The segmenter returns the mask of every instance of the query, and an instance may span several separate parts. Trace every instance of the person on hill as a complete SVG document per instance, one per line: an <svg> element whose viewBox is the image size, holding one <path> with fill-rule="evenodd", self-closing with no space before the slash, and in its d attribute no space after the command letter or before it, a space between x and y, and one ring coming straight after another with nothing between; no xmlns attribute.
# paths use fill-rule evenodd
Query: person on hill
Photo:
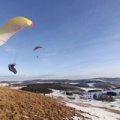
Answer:
<svg viewBox="0 0 120 120"><path fill-rule="evenodd" d="M9 64L8 66L9 70L15 74L17 73L17 70L13 67L17 64L13 63L15 64Z"/></svg>

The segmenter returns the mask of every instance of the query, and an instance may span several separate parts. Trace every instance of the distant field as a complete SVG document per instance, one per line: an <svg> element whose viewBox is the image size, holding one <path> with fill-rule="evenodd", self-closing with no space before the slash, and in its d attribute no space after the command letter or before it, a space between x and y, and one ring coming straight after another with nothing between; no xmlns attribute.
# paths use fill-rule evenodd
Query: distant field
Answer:
<svg viewBox="0 0 120 120"><path fill-rule="evenodd" d="M82 92L84 90L80 90L82 89L76 87L76 86L68 84L53 83L45 83L43 84L37 84L27 85L27 86L22 88L21 90L32 91L30 92L41 93L45 93L46 94L52 92L50 89L61 90L67 91L71 91L78 90Z"/></svg>

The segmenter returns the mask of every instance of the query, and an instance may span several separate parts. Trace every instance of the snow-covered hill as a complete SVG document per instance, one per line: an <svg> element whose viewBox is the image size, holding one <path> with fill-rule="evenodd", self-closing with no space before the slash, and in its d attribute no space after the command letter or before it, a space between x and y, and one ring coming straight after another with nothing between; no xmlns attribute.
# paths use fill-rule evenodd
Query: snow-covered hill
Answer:
<svg viewBox="0 0 120 120"><path fill-rule="evenodd" d="M74 97L72 99L67 96L64 91L55 90L51 90L54 92L50 94L48 94L46 95L55 99L61 103L74 108L80 112L81 112L84 117L85 118L87 118L84 120L120 120L120 98L116 99L116 101L112 102L106 102L98 101L91 99L86 99L85 97L75 94L71 95ZM76 120L81 120L81 119L77 117L77 118L74 119Z"/></svg>
<svg viewBox="0 0 120 120"><path fill-rule="evenodd" d="M4 83L0 82L0 86L9 86L9 84L8 83Z"/></svg>

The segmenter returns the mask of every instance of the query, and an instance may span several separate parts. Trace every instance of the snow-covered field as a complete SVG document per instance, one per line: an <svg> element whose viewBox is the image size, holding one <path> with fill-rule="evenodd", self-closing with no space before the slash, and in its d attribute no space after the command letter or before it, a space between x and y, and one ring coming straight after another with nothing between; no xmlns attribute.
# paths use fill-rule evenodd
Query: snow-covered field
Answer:
<svg viewBox="0 0 120 120"><path fill-rule="evenodd" d="M55 99L56 99L63 104L65 104L66 105L74 108L84 116L85 120L120 120L120 98L116 99L116 101L112 102L106 102L98 101L91 99L80 99L83 98L78 95L74 94L72 98L68 97L65 93L64 91L55 90L51 90L54 92L50 94L47 94L47 96L49 96ZM81 118L75 117L72 119L77 120L82 120Z"/></svg>
<svg viewBox="0 0 120 120"><path fill-rule="evenodd" d="M93 90L104 90L102 89L98 88L100 89L96 88L89 88L81 87L77 87L79 88L86 91Z"/></svg>
<svg viewBox="0 0 120 120"><path fill-rule="evenodd" d="M15 87L10 87L8 88L14 89L18 89L18 90L24 87L27 87L25 86L15 86L17 87L13 86Z"/></svg>
<svg viewBox="0 0 120 120"><path fill-rule="evenodd" d="M9 86L9 84L7 83L0 83L0 86L6 87L4 86Z"/></svg>

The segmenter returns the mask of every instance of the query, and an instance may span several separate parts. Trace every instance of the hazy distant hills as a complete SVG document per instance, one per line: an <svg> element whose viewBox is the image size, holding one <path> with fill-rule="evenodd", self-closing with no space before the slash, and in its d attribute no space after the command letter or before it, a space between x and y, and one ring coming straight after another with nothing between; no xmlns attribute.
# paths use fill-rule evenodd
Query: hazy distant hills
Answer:
<svg viewBox="0 0 120 120"><path fill-rule="evenodd" d="M31 84L35 84L50 83L57 83L68 84L72 84L73 86L84 87L96 88L109 89L113 88L120 87L120 78L95 78L91 79L85 79L77 80L61 79L57 79L43 80L39 79L35 80L28 80L20 82L18 81L1 81L3 82L11 84L27 85Z"/></svg>
<svg viewBox="0 0 120 120"><path fill-rule="evenodd" d="M110 82L117 83L115 82L120 83L120 78L95 78L96 80L100 80Z"/></svg>
<svg viewBox="0 0 120 120"><path fill-rule="evenodd" d="M58 83L71 84L81 87L94 87L92 88L96 87L97 88L108 89L116 87L120 87L120 78L95 78L93 79L89 79L75 80L62 79L60 80L61 79L56 80L58 79L54 80L34 80L28 81L30 80L26 81L25 81L21 84L25 84L25 85L29 84L33 84L48 83Z"/></svg>

